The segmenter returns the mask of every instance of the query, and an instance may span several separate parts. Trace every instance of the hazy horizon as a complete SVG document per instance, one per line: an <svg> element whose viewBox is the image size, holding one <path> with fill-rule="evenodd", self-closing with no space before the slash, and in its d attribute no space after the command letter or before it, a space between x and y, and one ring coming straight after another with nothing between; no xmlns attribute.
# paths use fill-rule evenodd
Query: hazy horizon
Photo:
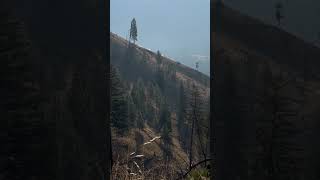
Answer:
<svg viewBox="0 0 320 180"><path fill-rule="evenodd" d="M210 73L210 5L210 0L176 0L172 1L168 0L156 0L152 1L148 0L141 0L137 1L127 0L111 0L110 15L110 26L111 32L115 33L125 38L128 37L128 32L130 28L130 23L133 17L137 20L138 38L137 44L154 51L158 50L165 55L190 67L195 68L195 62L200 61L199 66L199 71L206 73L208 76Z"/></svg>

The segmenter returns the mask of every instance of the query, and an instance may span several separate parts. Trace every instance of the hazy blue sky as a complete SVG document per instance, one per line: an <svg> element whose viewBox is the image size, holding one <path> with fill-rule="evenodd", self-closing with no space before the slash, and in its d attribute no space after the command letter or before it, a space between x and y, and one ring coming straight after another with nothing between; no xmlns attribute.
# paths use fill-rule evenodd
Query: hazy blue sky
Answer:
<svg viewBox="0 0 320 180"><path fill-rule="evenodd" d="M113 32L124 37L128 36L128 32L132 18L135 17L137 22L138 34L138 44L155 51L159 50L164 54L184 64L194 67L196 61L201 60L200 65L200 70L209 74L210 37L210 0L111 0L110 25L111 32Z"/></svg>
<svg viewBox="0 0 320 180"><path fill-rule="evenodd" d="M138 44L155 51L158 50L178 61L193 67L195 66L195 62L201 59L200 66L201 72L209 73L209 63L208 58L210 50L210 0L111 0L111 31L125 37L130 27L130 22L133 17L137 19L138 33ZM281 1L284 5L284 13L283 28L288 31L311 42L315 41L320 31L320 0L224 0L225 4L244 13L262 20L266 23L276 25L276 23L274 15L275 11L274 7L276 2Z"/></svg>

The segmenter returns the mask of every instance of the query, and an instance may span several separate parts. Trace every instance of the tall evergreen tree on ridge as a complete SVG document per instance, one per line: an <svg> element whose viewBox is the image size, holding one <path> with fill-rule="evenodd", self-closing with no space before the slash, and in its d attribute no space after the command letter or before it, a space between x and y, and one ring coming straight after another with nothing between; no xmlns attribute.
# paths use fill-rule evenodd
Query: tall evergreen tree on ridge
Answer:
<svg viewBox="0 0 320 180"><path fill-rule="evenodd" d="M275 15L278 22L279 27L281 25L281 21L284 17L283 12L283 4L281 2L277 2L279 3L276 3L275 8L276 10Z"/></svg>
<svg viewBox="0 0 320 180"><path fill-rule="evenodd" d="M135 41L137 41L137 35L138 37L137 32L137 27L135 18L133 18L131 22L130 35L130 39L132 39L135 45Z"/></svg>

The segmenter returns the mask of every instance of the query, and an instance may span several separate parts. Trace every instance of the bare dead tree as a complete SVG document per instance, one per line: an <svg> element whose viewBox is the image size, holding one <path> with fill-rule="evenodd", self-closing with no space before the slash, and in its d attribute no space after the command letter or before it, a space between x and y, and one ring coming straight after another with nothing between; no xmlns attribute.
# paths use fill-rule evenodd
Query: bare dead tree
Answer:
<svg viewBox="0 0 320 180"><path fill-rule="evenodd" d="M194 119L192 119L191 136L190 134L191 138L190 136L190 143L189 158L189 169L191 169L192 165L192 149L193 145L192 147L193 143L193 137L194 123Z"/></svg>
<svg viewBox="0 0 320 180"><path fill-rule="evenodd" d="M197 124L196 128L197 126L197 134L199 142L201 152L204 158L205 159L206 159L206 155L205 148L202 146L204 146L201 138L200 126L200 122L198 116L197 118L196 114L194 114L195 119L196 119Z"/></svg>
<svg viewBox="0 0 320 180"><path fill-rule="evenodd" d="M201 152L204 157L205 158L206 158L206 154L204 148L204 146L201 139L200 126L200 122L199 118L201 113L201 103L199 90L196 87L194 83L192 86L190 97L191 95L189 105L190 107L188 115L190 120L192 121L191 124L190 142L189 159L189 170L192 166L193 156L193 149L194 139L193 141L195 131L196 131L198 138ZM197 125L195 124L196 122L197 124Z"/></svg>

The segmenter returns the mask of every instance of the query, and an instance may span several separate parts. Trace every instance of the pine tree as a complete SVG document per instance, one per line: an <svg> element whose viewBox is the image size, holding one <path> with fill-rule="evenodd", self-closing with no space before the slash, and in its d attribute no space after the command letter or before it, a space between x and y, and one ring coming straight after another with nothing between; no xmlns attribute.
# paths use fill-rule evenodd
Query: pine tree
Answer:
<svg viewBox="0 0 320 180"><path fill-rule="evenodd" d="M115 69L112 65L111 68L110 74L111 82L111 122L113 126L117 128L122 132L127 131L128 129L128 104L126 92L125 92L123 84L120 79L117 69Z"/></svg>
<svg viewBox="0 0 320 180"><path fill-rule="evenodd" d="M137 126L137 110L130 94L128 97L128 124L131 126Z"/></svg>
<svg viewBox="0 0 320 180"><path fill-rule="evenodd" d="M167 128L170 133L172 129L171 126L171 119L170 115L171 115L170 111L169 111L167 103L164 103L161 108L160 121L160 128L163 129Z"/></svg>
<svg viewBox="0 0 320 180"><path fill-rule="evenodd" d="M171 155L170 146L171 142L170 133L172 132L171 121L171 114L168 108L168 104L165 102L162 106L161 108L160 121L161 135L163 140L164 148L164 157L168 157L167 158L171 157L172 153Z"/></svg>
<svg viewBox="0 0 320 180"><path fill-rule="evenodd" d="M131 38L134 42L134 45L136 40L137 42L137 27L135 18L133 18L131 22L130 35L130 40Z"/></svg>
<svg viewBox="0 0 320 180"><path fill-rule="evenodd" d="M159 68L160 66L160 65L162 62L162 56L159 50L158 49L156 58L157 62Z"/></svg>
<svg viewBox="0 0 320 180"><path fill-rule="evenodd" d="M167 158L171 157L172 154L170 148L171 140L170 135L171 131L169 127L167 126L166 126L162 129L161 134L161 136L163 141L164 149L164 154L163 154L165 158Z"/></svg>
<svg viewBox="0 0 320 180"><path fill-rule="evenodd" d="M142 129L144 125L145 121L144 123L145 116L144 112L146 112L145 97L145 95L144 90L145 86L142 80L143 79L138 79L133 85L132 92L131 90L131 95L133 102L135 106L136 112L137 113L136 124L139 129Z"/></svg>
<svg viewBox="0 0 320 180"><path fill-rule="evenodd" d="M156 77L157 83L161 91L164 92L165 86L165 74L163 70L159 69L157 72Z"/></svg>
<svg viewBox="0 0 320 180"><path fill-rule="evenodd" d="M143 82L142 79L139 78L133 85L133 87L131 93L132 98L133 102L136 106L138 110L139 111L143 112L145 107L144 108L145 104L145 98L144 87L145 87Z"/></svg>
<svg viewBox="0 0 320 180"><path fill-rule="evenodd" d="M197 130L196 132L198 136L199 141L200 149L203 153L204 149L204 145L202 143L201 139L202 134L200 134L200 130L199 126L201 122L200 120L202 117L204 113L203 112L201 99L199 90L197 86L193 83L191 87L191 91L188 99L189 101L189 107L186 113L187 113L187 118L189 122L190 125L191 123L190 135L190 139L189 158L189 168L193 167L192 166L193 160L193 151L194 147L193 145L195 144L194 139L195 130ZM205 153L204 156L206 156Z"/></svg>
<svg viewBox="0 0 320 180"><path fill-rule="evenodd" d="M137 126L139 129L139 130L143 129L144 125L144 118L142 112L138 110L138 113Z"/></svg>
<svg viewBox="0 0 320 180"><path fill-rule="evenodd" d="M275 8L276 10L275 15L278 22L279 27L281 24L281 20L284 18L283 13L283 4L281 2L277 2L279 3L276 3Z"/></svg>
<svg viewBox="0 0 320 180"><path fill-rule="evenodd" d="M177 116L179 131L179 132L181 139L184 139L184 135L183 131L185 131L185 127L184 129L185 123L186 107L186 94L183 83L181 81L179 92L179 104Z"/></svg>

